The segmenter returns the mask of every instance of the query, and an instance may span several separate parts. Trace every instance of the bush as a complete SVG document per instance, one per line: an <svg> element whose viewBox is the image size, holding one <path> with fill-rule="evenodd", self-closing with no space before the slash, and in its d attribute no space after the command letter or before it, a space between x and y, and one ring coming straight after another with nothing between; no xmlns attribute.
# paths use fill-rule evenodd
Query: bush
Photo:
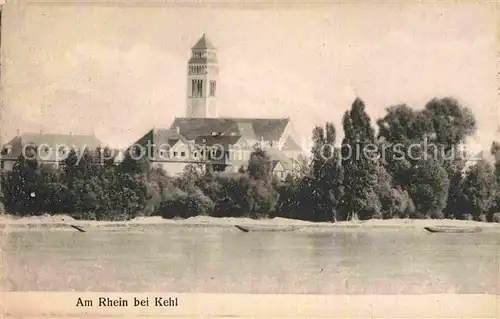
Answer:
<svg viewBox="0 0 500 319"><path fill-rule="evenodd" d="M494 213L492 217L492 222L499 223L500 223L500 212L496 212L498 213Z"/></svg>
<svg viewBox="0 0 500 319"><path fill-rule="evenodd" d="M249 217L254 218L262 218L267 217L274 212L275 209L278 202L278 194L274 188L270 185L259 181L252 181L247 193L249 200Z"/></svg>
<svg viewBox="0 0 500 319"><path fill-rule="evenodd" d="M248 192L250 187L250 180L247 174L223 173L216 175L214 182L210 184L209 193L215 205L211 215L215 217L250 217L250 201L248 196Z"/></svg>
<svg viewBox="0 0 500 319"><path fill-rule="evenodd" d="M160 204L159 212L162 217L169 219L177 217L186 218L201 215L207 215L211 214L214 208L214 204L210 198L203 194L200 190L196 190L190 193L186 193L178 189L173 193Z"/></svg>

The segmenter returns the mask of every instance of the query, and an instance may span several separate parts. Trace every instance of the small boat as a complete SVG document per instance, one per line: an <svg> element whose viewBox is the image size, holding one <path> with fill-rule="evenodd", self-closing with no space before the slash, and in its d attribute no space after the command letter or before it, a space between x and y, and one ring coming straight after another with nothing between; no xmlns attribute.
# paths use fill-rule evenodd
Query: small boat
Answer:
<svg viewBox="0 0 500 319"><path fill-rule="evenodd" d="M235 225L236 228L244 232L249 232L249 229L246 228L238 225Z"/></svg>
<svg viewBox="0 0 500 319"><path fill-rule="evenodd" d="M80 232L86 232L84 229L78 226L74 225L68 225L71 227L79 231Z"/></svg>
<svg viewBox="0 0 500 319"><path fill-rule="evenodd" d="M255 231L279 232L288 231L292 231L296 229L298 228L295 226L277 226L269 225L249 226L245 227L237 225L235 225L236 228L244 232Z"/></svg>
<svg viewBox="0 0 500 319"><path fill-rule="evenodd" d="M432 233L476 233L481 231L483 230L479 227L466 227L446 226L436 226L432 227L424 227L424 229Z"/></svg>

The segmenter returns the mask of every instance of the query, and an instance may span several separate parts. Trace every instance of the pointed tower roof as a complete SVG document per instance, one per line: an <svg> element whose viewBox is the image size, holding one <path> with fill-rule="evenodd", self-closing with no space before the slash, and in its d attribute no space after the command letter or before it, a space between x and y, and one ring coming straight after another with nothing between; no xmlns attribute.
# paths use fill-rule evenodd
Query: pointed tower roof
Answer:
<svg viewBox="0 0 500 319"><path fill-rule="evenodd" d="M200 39L198 41L192 48L193 49L215 49L215 47L206 35L205 32Z"/></svg>

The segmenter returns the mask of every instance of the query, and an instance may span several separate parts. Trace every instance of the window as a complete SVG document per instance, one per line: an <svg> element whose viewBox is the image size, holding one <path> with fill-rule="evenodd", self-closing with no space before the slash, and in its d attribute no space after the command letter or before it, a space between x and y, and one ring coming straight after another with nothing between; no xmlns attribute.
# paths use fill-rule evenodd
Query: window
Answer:
<svg viewBox="0 0 500 319"><path fill-rule="evenodd" d="M181 154L181 157L185 157L185 154L187 153L184 152L179 153Z"/></svg>
<svg viewBox="0 0 500 319"><path fill-rule="evenodd" d="M199 81L198 84L198 92L200 98L202 96L203 88L203 80L197 80Z"/></svg>
<svg viewBox="0 0 500 319"><path fill-rule="evenodd" d="M202 97L203 87L203 80L197 79L193 79L192 82L191 86L192 90L191 93L192 97Z"/></svg>
<svg viewBox="0 0 500 319"><path fill-rule="evenodd" d="M174 157L178 156L177 155L177 152L173 152Z"/></svg>
<svg viewBox="0 0 500 319"><path fill-rule="evenodd" d="M215 96L216 92L216 81L210 81L210 96Z"/></svg>

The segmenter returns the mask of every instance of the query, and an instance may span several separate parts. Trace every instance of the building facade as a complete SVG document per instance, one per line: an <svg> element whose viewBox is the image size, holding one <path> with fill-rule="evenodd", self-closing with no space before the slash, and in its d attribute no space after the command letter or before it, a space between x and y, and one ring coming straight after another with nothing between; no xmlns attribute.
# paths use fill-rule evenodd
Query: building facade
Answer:
<svg viewBox="0 0 500 319"><path fill-rule="evenodd" d="M103 144L93 135L56 134L36 133L19 133L2 147L0 161L0 168L7 171L12 170L21 155L27 155L29 150L29 157L34 156L42 166L58 167L61 162L66 159L69 153L73 149L79 151L86 150L96 150L100 148L104 149Z"/></svg>
<svg viewBox="0 0 500 319"><path fill-rule="evenodd" d="M217 87L218 75L217 50L205 33L191 49L191 56L188 62L187 79L187 95L186 116L175 118L169 129L151 130L134 143L142 148L154 148L149 158L153 165L160 166L170 175L176 175L182 172L187 165L197 165L204 170L209 169L217 171L237 171L241 168L246 168L251 152L257 148L261 148L267 151L276 170L276 175L281 178L293 173L298 164L298 157L302 154L302 150L292 137L292 126L290 118L232 118L220 117L217 108Z"/></svg>

